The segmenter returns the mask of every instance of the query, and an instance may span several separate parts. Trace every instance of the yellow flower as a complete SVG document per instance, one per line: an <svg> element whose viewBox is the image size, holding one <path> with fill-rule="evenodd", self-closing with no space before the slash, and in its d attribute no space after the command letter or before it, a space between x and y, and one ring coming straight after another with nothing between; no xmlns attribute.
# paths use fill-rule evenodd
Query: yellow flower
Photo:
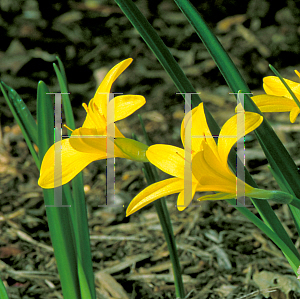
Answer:
<svg viewBox="0 0 300 299"><path fill-rule="evenodd" d="M107 158L107 139L114 140L114 156L141 161L147 161L145 154L148 147L136 141L130 139L126 139L115 125L114 122L125 118L145 104L145 97L138 95L127 95L117 96L110 100L107 106L107 99L113 83L130 64L133 60L130 58L121 62L111 69L105 77L96 92L94 98L90 100L89 105L83 104L87 114L86 118L81 128L72 131L71 137L63 140L51 146L45 155L41 166L40 177L38 183L42 188L53 188L67 183L72 179L84 168L93 161ZM56 173L54 178L54 166L55 146L61 146L61 172ZM106 128L110 125L107 122L109 117L111 121L110 129ZM108 131L115 133L111 136L107 136Z"/></svg>
<svg viewBox="0 0 300 299"><path fill-rule="evenodd" d="M229 152L233 146L243 135L237 137L237 127L244 122L245 128L245 135L257 128L262 123L263 117L258 114L249 112L245 112L243 120L235 115L228 120L222 128L216 144L208 126L204 112L203 103L192 110L192 119L191 118L191 113L187 114L187 123L192 120L192 124L191 131L192 138L191 149L192 165L191 197L184 201L184 186L185 150L171 145L156 145L150 146L146 152L147 159L158 168L174 177L152 184L142 191L132 200L127 209L127 216L137 211L148 204L162 197L173 194L179 193L177 203L178 209L183 210L192 200L196 191L215 191L220 193L200 197L199 200L214 199L227 199L236 197L244 194L237 194L237 178L229 168L227 161ZM245 195L253 193L257 194L257 190L249 185L242 182L245 186ZM181 135L182 143L185 144L185 131L184 124L185 120L183 120L181 128Z"/></svg>
<svg viewBox="0 0 300 299"><path fill-rule="evenodd" d="M290 119L291 123L294 123L300 111L298 106L293 99L291 95L278 77L274 76L268 76L263 79L263 87L266 93L267 94L254 96L251 98L262 112L286 112L290 111ZM287 84L298 99L300 100L300 83L295 82L287 79L284 79ZM295 70L295 72L300 79L300 73Z"/></svg>

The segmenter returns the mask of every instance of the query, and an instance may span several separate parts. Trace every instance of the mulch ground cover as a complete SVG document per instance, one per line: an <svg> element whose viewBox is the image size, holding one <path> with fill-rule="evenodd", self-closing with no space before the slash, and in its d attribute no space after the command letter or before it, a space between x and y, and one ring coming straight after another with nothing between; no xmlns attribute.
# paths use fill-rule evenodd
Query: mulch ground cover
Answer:
<svg viewBox="0 0 300 299"><path fill-rule="evenodd" d="M181 146L180 127L184 112L184 105L178 91L131 24L113 1L16 1L0 1L0 65L1 79L17 91L35 117L37 81L43 80L53 92L60 92L52 65L58 55L65 65L77 127L81 126L86 114L81 104L90 100L107 71L118 62L131 56L134 62L114 84L114 92L145 95L147 103L135 114L117 123L119 128L128 138L134 132L142 142L143 138L137 114L141 114L152 142ZM197 299L300 298L300 290L291 268L280 250L250 222L224 201L194 202L195 207L180 212L175 208L176 196L169 196L167 200L176 238L187 297ZM3 97L0 97L1 134L0 141L0 275L7 288L10 298L63 298L48 229L42 190L37 184L39 174L20 131ZM106 161L95 161L83 171L91 240L93 262L98 298L175 298L173 275L166 243L153 205L148 206L129 217L125 217L125 209L116 207L97 207L105 202L106 177L105 173ZM267 64L273 64L285 78L298 81L293 69L299 69L300 4L296 1L225 1L192 1L215 32L255 94L262 94L262 78L271 74ZM140 1L134 1L157 31L189 78L220 126L233 114L236 103L219 71L190 25L172 1ZM116 201L126 207L134 196L146 186L140 164L121 159L116 159ZM267 161L252 133L246 138L246 157L247 167L260 188L279 189L267 166ZM297 164L300 165L299 144L299 123L290 124L288 113L265 114ZM271 204L298 249L300 242L287 205ZM168 176L160 173L162 179Z"/></svg>

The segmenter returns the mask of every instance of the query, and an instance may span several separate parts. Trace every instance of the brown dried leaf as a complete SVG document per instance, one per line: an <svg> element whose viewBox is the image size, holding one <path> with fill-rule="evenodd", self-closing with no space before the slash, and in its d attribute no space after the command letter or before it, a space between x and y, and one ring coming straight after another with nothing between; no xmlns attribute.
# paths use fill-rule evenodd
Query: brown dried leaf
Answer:
<svg viewBox="0 0 300 299"><path fill-rule="evenodd" d="M95 279L96 285L97 285L102 289L101 291L105 293L107 298L125 299L129 299L129 298L123 287L109 274L101 271L95 274Z"/></svg>
<svg viewBox="0 0 300 299"><path fill-rule="evenodd" d="M260 289L264 297L267 298L271 295L270 290L266 290L272 288L274 291L274 287L282 292L277 292L272 295L272 299L278 299L289 298L289 293L292 291L300 291L300 283L295 276L289 275L283 275L276 273L264 271L258 273L254 273L253 280L257 285ZM286 295L283 297L282 293Z"/></svg>
<svg viewBox="0 0 300 299"><path fill-rule="evenodd" d="M7 258L18 255L19 254L22 252L21 250L15 247L9 246L3 246L5 247L0 247L0 258Z"/></svg>
<svg viewBox="0 0 300 299"><path fill-rule="evenodd" d="M226 18L222 20L217 23L217 30L221 33L226 33L230 31L232 26L237 24L241 24L247 19L246 15L237 15L233 16L227 17Z"/></svg>

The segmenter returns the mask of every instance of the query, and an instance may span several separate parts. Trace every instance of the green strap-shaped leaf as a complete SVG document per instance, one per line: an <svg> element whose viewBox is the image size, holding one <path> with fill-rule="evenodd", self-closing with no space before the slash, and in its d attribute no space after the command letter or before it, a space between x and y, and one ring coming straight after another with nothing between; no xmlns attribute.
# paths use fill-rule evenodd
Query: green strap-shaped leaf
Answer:
<svg viewBox="0 0 300 299"><path fill-rule="evenodd" d="M68 90L67 79L65 69L63 64L61 60L57 55L56 58L58 60L59 68L61 74L64 81L65 85L67 88Z"/></svg>
<svg viewBox="0 0 300 299"><path fill-rule="evenodd" d="M36 152L33 146L32 141L33 139L37 140L37 134L33 135L30 137L29 131L28 129L22 120L23 116L22 111L25 111L21 109L19 112L18 112L16 107L13 105L12 100L8 95L3 85L5 83L1 81L0 86L1 90L8 105L15 119L21 130L27 145L34 160L39 170L40 166L40 165L38 157ZM34 121L35 127L36 125ZM19 114L20 111L21 114ZM33 132L30 133L33 134ZM31 116L30 112L29 113Z"/></svg>
<svg viewBox="0 0 300 299"><path fill-rule="evenodd" d="M46 207L46 211L47 215L50 234L61 282L64 298L73 298L80 299L80 293L79 282L77 274L77 265L76 250L72 224L70 213L70 208L66 207ZM46 152L53 143L54 137L53 125L54 121L54 111L50 94L45 82L40 81L38 85L37 100L38 135L39 157L41 163ZM53 189L43 189L45 205L54 205L54 193ZM63 198L63 202L65 202L65 198Z"/></svg>
<svg viewBox="0 0 300 299"><path fill-rule="evenodd" d="M23 124L26 129L31 140L36 144L37 144L37 125L34 119L26 105L22 99L19 95L14 89L2 82L3 86L7 89L8 93L8 95L18 114Z"/></svg>
<svg viewBox="0 0 300 299"><path fill-rule="evenodd" d="M6 289L4 285L2 280L0 278L0 298L3 299L9 299L8 295L6 291Z"/></svg>
<svg viewBox="0 0 300 299"><path fill-rule="evenodd" d="M269 65L270 69L273 71L276 76L280 79L282 83L288 91L299 108L300 108L300 103L298 99L295 95L291 89L285 81L284 79L276 69L270 64Z"/></svg>
<svg viewBox="0 0 300 299"><path fill-rule="evenodd" d="M85 288L85 282L87 282L89 286L89 291L91 295L91 298L96 299L96 294L92 262L88 223L87 216L87 212L86 208L85 197L83 186L83 180L82 173L80 173L74 177L72 181L73 193L74 200L72 204L73 222L78 258L80 260L82 268L79 277L80 289ZM62 95L62 99L67 125L70 129L75 129L75 122L66 84L65 83L66 79L58 68L55 64L53 64L59 83L61 89ZM81 281L82 275L85 275L85 279ZM72 133L68 132L69 136Z"/></svg>

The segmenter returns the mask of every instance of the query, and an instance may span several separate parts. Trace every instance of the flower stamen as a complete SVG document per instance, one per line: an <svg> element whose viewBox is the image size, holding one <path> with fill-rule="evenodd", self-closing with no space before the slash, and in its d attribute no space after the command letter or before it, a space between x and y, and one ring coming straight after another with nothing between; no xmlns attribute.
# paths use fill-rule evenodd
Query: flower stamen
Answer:
<svg viewBox="0 0 300 299"><path fill-rule="evenodd" d="M66 124L62 125L72 132L75 131L73 130L66 125L64 125Z"/></svg>
<svg viewBox="0 0 300 299"><path fill-rule="evenodd" d="M82 103L83 108L85 109L86 113L89 113L89 109L86 103Z"/></svg>

